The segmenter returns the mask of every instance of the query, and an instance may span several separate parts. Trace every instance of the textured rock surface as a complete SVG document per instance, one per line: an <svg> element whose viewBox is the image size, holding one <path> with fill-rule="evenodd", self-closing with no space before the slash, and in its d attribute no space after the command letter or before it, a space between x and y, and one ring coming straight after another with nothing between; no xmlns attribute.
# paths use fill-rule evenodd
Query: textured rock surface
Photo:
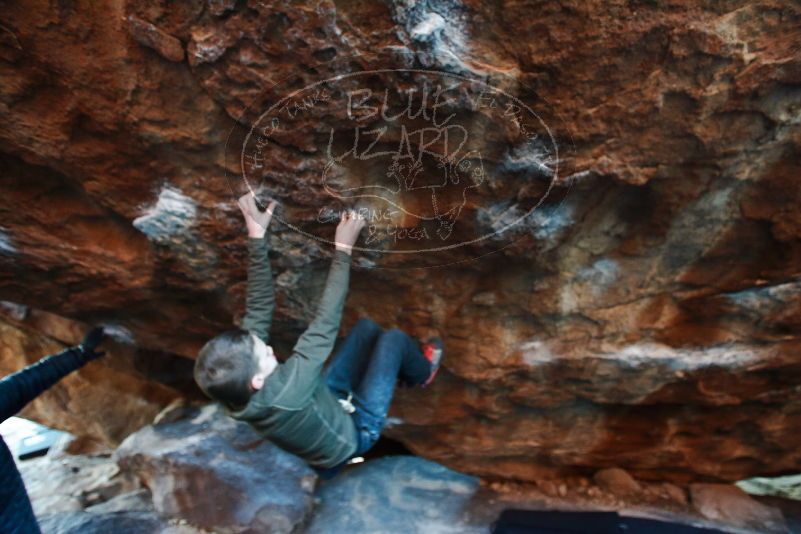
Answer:
<svg viewBox="0 0 801 534"><path fill-rule="evenodd" d="M789 475L791 476L768 478L764 478L758 477L738 482L736 485L751 495L763 495L781 497L801 501L801 475Z"/></svg>
<svg viewBox="0 0 801 534"><path fill-rule="evenodd" d="M184 520L195 526L216 532L237 534L246 532L289 533L305 520L312 508L312 496L317 476L301 459L285 452L261 438L247 425L227 417L215 406L210 405L200 409L186 409L186 417L146 427L128 437L115 452L115 457L124 472L138 476L150 490L156 511L166 517Z"/></svg>
<svg viewBox="0 0 801 534"><path fill-rule="evenodd" d="M385 49L411 53L414 65L477 77L503 73L515 81L514 93L527 103L547 101L570 172L528 224L517 226L510 245L485 257L436 269L355 269L344 327L367 313L387 327L441 331L447 346L446 370L430 390L402 392L394 409L401 421L390 433L419 454L475 474L528 479L559 471L590 472L618 465L640 478L733 480L801 468L799 331L801 327L799 178L801 82L801 11L798 4L776 0L734 0L654 2L362 2L112 2L84 6L36 1L8 5L0 15L0 192L0 297L87 323L101 318L127 328L150 363L178 356L193 357L201 344L242 312L245 249L226 174L240 170L225 155L225 141L240 114L272 83L331 58ZM308 321L327 261L322 245L279 226L273 239L279 306L274 328L279 355ZM269 185L289 214L313 213L329 201L313 180L320 159L299 135L275 147L264 164L271 172ZM511 158L504 186L519 187L521 195L495 204L492 193L467 206L462 218L474 232L516 212L526 199L527 159ZM483 243L436 256L438 263L476 258L499 247ZM96 404L73 408L87 420L113 425ZM369 259L394 268L415 265L408 256Z"/></svg>
<svg viewBox="0 0 801 534"><path fill-rule="evenodd" d="M744 491L733 485L696 483L690 485L690 492L692 504L701 515L711 520L720 521L746 528L762 529L770 531L783 532L789 532L781 512L776 509L758 502L747 495Z"/></svg>
<svg viewBox="0 0 801 534"><path fill-rule="evenodd" d="M701 519L688 508L686 501L679 506L655 506L657 499L648 491L613 496L600 486L588 493L587 486L566 480L558 484L566 490L554 492L553 498L525 484L504 483L480 484L478 479L451 470L433 462L410 456L386 456L351 467L335 478L321 483L316 494L319 502L305 531L309 534L336 532L350 532L356 534L378 534L400 532L469 533L489 532L503 510L561 511L578 512L617 510L622 517L648 519L709 529L709 532L736 532L746 534L769 532L785 533L781 511L750 501L753 510L760 509L766 520L760 523L753 520L759 516L753 513L744 521L744 515Z"/></svg>
<svg viewBox="0 0 801 534"><path fill-rule="evenodd" d="M636 494L640 493L642 490L641 486L624 470L617 468L608 468L595 473L593 478L595 482L599 487L612 493L613 494L622 496Z"/></svg>
<svg viewBox="0 0 801 534"><path fill-rule="evenodd" d="M42 530L43 534L107 534L111 532L130 534L203 534L201 530L188 526L185 521L167 519L156 512L149 490L141 486L139 478L133 474L122 472L110 452L87 455L83 454L73 455L60 450L51 449L46 456L17 463Z"/></svg>
<svg viewBox="0 0 801 534"><path fill-rule="evenodd" d="M314 496L315 506L304 524L296 532L346 532L370 534L404 531L435 532L487 532L503 510L516 509L547 511L618 511L623 517L651 519L741 534L785 532L779 510L757 504L741 495L734 495L750 514L719 514L716 520L701 518L697 509L689 506L682 490L675 486L673 490L681 494L681 502L676 502L663 491L664 483L641 483L642 491L636 494L615 495L581 477L569 477L561 480L541 481L536 485L509 481L486 483L416 456L387 456L351 466L335 478L318 484ZM74 532L113 532L192 534L211 531L192 526L190 520L198 515L188 506L185 510L189 516L168 519L158 514L149 490L142 488L131 490L131 483L118 484L117 464L107 456L48 456L21 464L27 485L34 488L31 497L46 534ZM706 499L705 512L715 512L723 501ZM212 464L205 475L211 481L219 471ZM185 488L176 486L174 497L184 494ZM51 491L38 491L47 483L51 484ZM768 519L752 527L760 516ZM172 410L170 419L182 412Z"/></svg>
<svg viewBox="0 0 801 534"><path fill-rule="evenodd" d="M474 522L470 517L471 500L478 489L478 479L455 472L435 463L412 457L384 457L355 468L322 485L318 494L320 502L306 531L309 534L323 534L334 532L386 534L400 532L481 533L488 531L488 523Z"/></svg>
<svg viewBox="0 0 801 534"><path fill-rule="evenodd" d="M135 476L125 473L121 473L119 467L107 455L98 457L65 455L56 458L48 454L46 457L25 461L20 464L20 471L37 517L60 512L79 511L108 501L121 494L126 494L139 488L139 481Z"/></svg>
<svg viewBox="0 0 801 534"><path fill-rule="evenodd" d="M40 528L44 534L105 534L109 532L123 532L129 534L202 534L202 532L190 527L179 525L172 525L152 513L144 512L118 512L100 513L78 512L65 512L44 516L40 521Z"/></svg>
<svg viewBox="0 0 801 534"><path fill-rule="evenodd" d="M44 517L40 521L41 530L50 534L63 534L96 533L107 532L111 530L115 531L130 532L138 534L160 534L167 525L159 518L147 513L139 512L104 514L95 514L84 512L63 512Z"/></svg>

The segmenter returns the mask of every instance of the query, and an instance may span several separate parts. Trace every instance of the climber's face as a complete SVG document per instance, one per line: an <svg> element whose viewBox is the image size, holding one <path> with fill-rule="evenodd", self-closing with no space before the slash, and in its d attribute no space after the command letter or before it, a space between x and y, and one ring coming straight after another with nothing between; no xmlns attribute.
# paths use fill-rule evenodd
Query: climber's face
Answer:
<svg viewBox="0 0 801 534"><path fill-rule="evenodd" d="M260 390L263 386L266 379L275 369L278 363L273 352L272 347L256 336L251 334L253 336L254 348L254 354L257 364L257 371L251 379L251 384L254 390Z"/></svg>

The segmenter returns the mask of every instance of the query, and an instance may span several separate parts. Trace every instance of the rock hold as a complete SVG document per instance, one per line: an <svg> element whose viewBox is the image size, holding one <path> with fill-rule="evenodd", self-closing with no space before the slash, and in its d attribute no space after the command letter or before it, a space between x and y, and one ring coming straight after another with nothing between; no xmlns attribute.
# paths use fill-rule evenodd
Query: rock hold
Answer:
<svg viewBox="0 0 801 534"><path fill-rule="evenodd" d="M133 15L129 15L126 19L128 24L128 29L131 36L139 43L154 50L167 60L177 62L183 61L184 57L184 49L180 40L159 29L154 25Z"/></svg>
<svg viewBox="0 0 801 534"><path fill-rule="evenodd" d="M625 496L629 497L639 494L642 490L641 486L629 473L622 469L618 468L611 468L597 471L593 478L597 485L603 489L617 496L623 497Z"/></svg>
<svg viewBox="0 0 801 534"><path fill-rule="evenodd" d="M688 499L685 490L673 484L669 483L662 483L662 489L665 495L671 500L678 505L683 506L688 503Z"/></svg>

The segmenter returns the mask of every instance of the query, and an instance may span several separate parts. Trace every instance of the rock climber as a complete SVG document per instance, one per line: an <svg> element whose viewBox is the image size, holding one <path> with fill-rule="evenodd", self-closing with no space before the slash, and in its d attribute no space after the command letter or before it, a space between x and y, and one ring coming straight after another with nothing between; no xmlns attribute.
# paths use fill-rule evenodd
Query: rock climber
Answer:
<svg viewBox="0 0 801 534"><path fill-rule="evenodd" d="M335 250L324 290L313 320L295 344L289 358L279 363L269 343L269 333L275 302L271 270L269 266L267 229L277 203L271 200L263 212L255 194L251 191L238 200L247 227L249 259L246 313L240 328L225 332L210 340L201 350L195 364L194 375L199 387L211 398L221 403L230 416L249 423L262 435L284 449L304 459L324 478L334 476L353 458L362 455L378 441L397 382L407 386L428 386L437 374L443 354L443 341L434 335L421 343L396 327L385 330L368 318L360 318L338 347L328 366L323 367L335 344L348 288L352 248L365 224L364 217L351 210L342 212L335 234Z"/></svg>

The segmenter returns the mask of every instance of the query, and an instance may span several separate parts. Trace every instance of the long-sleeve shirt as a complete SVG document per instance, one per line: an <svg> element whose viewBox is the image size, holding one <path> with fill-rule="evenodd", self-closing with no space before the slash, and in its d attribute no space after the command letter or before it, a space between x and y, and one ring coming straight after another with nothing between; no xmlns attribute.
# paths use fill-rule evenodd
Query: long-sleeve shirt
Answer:
<svg viewBox="0 0 801 534"><path fill-rule="evenodd" d="M241 323L242 328L250 331L262 339L265 343L269 343L269 333L275 305L275 298L272 274L268 257L269 245L268 237L260 239L256 238L248 238L249 265L248 270L248 287L246 307L246 314Z"/></svg>
<svg viewBox="0 0 801 534"><path fill-rule="evenodd" d="M348 459L355 453L357 446L356 428L350 415L345 411L323 380L322 369L333 348L339 328L348 288L351 256L344 251L336 250L329 270L325 288L313 320L295 344L290 357L268 376L263 387L255 393L243 409L227 411L232 417L248 422L260 433L282 448L303 458L313 466L332 467ZM266 334L261 327L268 327L274 301L271 275L263 273L270 269L267 257L267 240L251 240L249 242L248 309L242 326L254 328L254 333L265 339ZM270 307L266 319L257 317ZM260 311L250 308L261 304Z"/></svg>
<svg viewBox="0 0 801 534"><path fill-rule="evenodd" d="M79 348L74 347L57 354L46 357L27 367L0 380L0 421L4 421L21 410L31 401L62 378L87 363ZM0 436L0 532L12 534L36 534L40 531L21 477L10 451Z"/></svg>

